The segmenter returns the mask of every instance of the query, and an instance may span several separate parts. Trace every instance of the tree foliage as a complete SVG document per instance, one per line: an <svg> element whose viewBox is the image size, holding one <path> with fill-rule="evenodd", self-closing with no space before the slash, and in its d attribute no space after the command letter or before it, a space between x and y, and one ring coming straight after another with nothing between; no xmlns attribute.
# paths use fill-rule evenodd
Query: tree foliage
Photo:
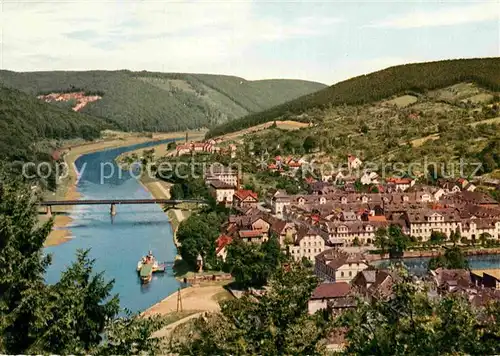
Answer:
<svg viewBox="0 0 500 356"><path fill-rule="evenodd" d="M314 355L325 351L323 340L328 333L330 324L323 314L307 315L307 304L311 294L317 283L316 279L303 267L299 264L293 264L287 269L279 269L271 279L267 290L261 297L248 294L239 299L228 300L221 303L221 313L210 315L195 322L192 337L175 346L179 354L188 355L214 354L227 355Z"/></svg>
<svg viewBox="0 0 500 356"><path fill-rule="evenodd" d="M245 242L238 240L229 245L226 260L225 267L233 276L236 282L240 288L257 287L261 287L266 284L269 277L280 265L284 258L277 238L272 235L269 240L259 245Z"/></svg>
<svg viewBox="0 0 500 356"><path fill-rule="evenodd" d="M153 341L146 341L162 323L156 322L149 328L144 328L144 321L137 316L130 316L124 319L116 319L120 310L118 297L111 294L114 281L105 281L102 273L94 274L94 261L90 259L88 251L79 251L75 262L63 272L59 281L52 285L45 284L44 275L52 257L43 253L43 244L52 227L52 221L40 225L37 216L37 198L23 185L18 182L5 182L2 178L0 188L0 291L0 352L12 354L82 354L99 349L104 355L107 351L124 350L142 352L151 352L157 350ZM128 328L116 329L119 322L127 323ZM114 348L110 348L112 342Z"/></svg>
<svg viewBox="0 0 500 356"><path fill-rule="evenodd" d="M500 335L500 324L498 318L500 314L500 303L496 301L485 309L476 309L471 306L467 299L457 294L450 295L437 299L430 299L423 284L417 284L405 272L400 271L400 280L393 287L393 297L388 300L380 300L375 298L369 301L360 301L356 309L351 310L342 316L338 324L347 328L347 347L344 354L356 355L448 355L469 354L474 355L497 354L500 350L498 339Z"/></svg>
<svg viewBox="0 0 500 356"><path fill-rule="evenodd" d="M81 112L100 118L105 118L111 122L115 128L127 131L175 131L213 126L232 119L263 110L326 87L322 84L308 81L292 80L249 81L232 76L172 73L134 72L124 71L46 72L18 73L7 71L0 71L0 81L6 85L34 96L54 92L68 92L83 91L100 94L102 98L85 106Z"/></svg>
<svg viewBox="0 0 500 356"><path fill-rule="evenodd" d="M439 254L438 256L430 258L428 265L428 270L434 270L441 267L448 269L468 269L468 262L466 258L461 249L457 246L452 246L454 247L447 248L444 254Z"/></svg>
<svg viewBox="0 0 500 356"><path fill-rule="evenodd" d="M221 223L224 221L225 213L218 213L214 211L210 211L192 215L181 223L176 235L177 239L180 243L180 253L183 259L192 269L196 269L196 260L199 254L202 256L204 263L207 268L212 268L216 266L215 253L215 242L219 234Z"/></svg>
<svg viewBox="0 0 500 356"><path fill-rule="evenodd" d="M366 75L359 76L336 84L312 94L306 95L264 111L225 123L210 130L207 136L212 137L236 131L267 122L293 114L297 115L313 109L323 109L332 105L353 105L369 103L396 95L400 95L410 91L421 93L431 90L448 86L462 82L474 82L489 89L498 91L500 87L500 78L498 71L500 58L485 58L483 59L463 59L402 65L389 68Z"/></svg>
<svg viewBox="0 0 500 356"><path fill-rule="evenodd" d="M387 228L380 228L375 232L374 245L381 249L382 253L386 253L389 252L391 258L401 257L406 249L411 244L411 240L409 236L405 235L402 231L399 225L392 224Z"/></svg>

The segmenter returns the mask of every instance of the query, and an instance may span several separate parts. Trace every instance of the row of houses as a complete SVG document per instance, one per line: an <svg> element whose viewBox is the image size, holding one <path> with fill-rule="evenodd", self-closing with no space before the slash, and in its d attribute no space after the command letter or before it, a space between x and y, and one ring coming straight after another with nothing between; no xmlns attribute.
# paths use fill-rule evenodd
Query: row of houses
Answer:
<svg viewBox="0 0 500 356"><path fill-rule="evenodd" d="M308 302L308 311L310 315L319 311L324 310L336 317L348 310L356 308L360 300L375 300L386 301L393 297L393 286L400 278L396 270L379 269L367 265L356 257L337 251L326 251L322 256L318 256L315 270L316 274L322 282L313 291ZM492 301L500 301L500 277L498 270L476 271L438 268L421 279L415 279L415 283L425 283L428 288L428 298L434 299L451 294L459 294L468 299L473 307L483 307ZM336 328L329 337L327 341L329 349L339 351L345 347L345 335L348 330L344 328ZM324 272L320 270L325 261L329 261L329 265L335 266L337 276L348 271L357 273L349 280L341 279L331 281L327 278L332 274L325 276ZM358 271L353 267L357 262L360 267Z"/></svg>
<svg viewBox="0 0 500 356"><path fill-rule="evenodd" d="M426 242L434 230L448 235L452 232L459 232L461 236L473 240L485 233L496 239L500 239L500 208L497 202L485 193L465 191L454 193L445 193L440 189L436 190L432 189L400 193L350 193L343 191L333 191L326 194L290 195L278 190L269 201L272 213L284 220L313 226L327 234L331 244L351 245L355 239L364 244L372 243L375 231L379 228L392 224L398 224L406 234L414 236Z"/></svg>
<svg viewBox="0 0 500 356"><path fill-rule="evenodd" d="M465 190L457 191L446 191L442 188L418 185L413 185L405 191L374 193L363 193L347 192L331 184L320 182L311 185L310 194L290 195L283 191L277 190L267 197L268 210L259 205L259 198L255 192L239 189L239 171L225 167L211 167L205 173L205 180L217 202L233 207L235 211L222 231L222 235L255 243L265 242L271 233L279 237L281 246L285 249L297 260L304 258L314 261L317 256L330 247L343 247L355 245L369 245L373 244L377 230L393 224L399 225L404 233L424 242L428 240L434 231L446 234L459 233L461 237L472 241L478 240L483 233L493 239L500 239L500 208L497 202L484 193ZM221 246L221 254L225 253Z"/></svg>
<svg viewBox="0 0 500 356"><path fill-rule="evenodd" d="M237 146L233 144L231 144L226 147L217 146L217 142L213 140L210 140L206 142L192 142L176 146L176 155L178 156L189 155L199 153L205 153L209 154L220 153L226 153L230 154L233 159L236 155Z"/></svg>

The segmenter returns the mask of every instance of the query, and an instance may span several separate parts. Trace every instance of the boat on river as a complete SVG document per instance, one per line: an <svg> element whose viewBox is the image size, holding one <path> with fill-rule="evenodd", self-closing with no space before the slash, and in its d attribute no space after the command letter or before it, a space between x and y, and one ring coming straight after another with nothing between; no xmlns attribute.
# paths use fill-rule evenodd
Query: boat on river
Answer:
<svg viewBox="0 0 500 356"><path fill-rule="evenodd" d="M142 284L146 284L149 283L152 279L152 275L153 271L152 269L153 265L151 264L144 264L141 268L139 272L140 278Z"/></svg>
<svg viewBox="0 0 500 356"><path fill-rule="evenodd" d="M151 268L151 273L161 273L165 272L166 268L166 264L162 263L159 263L154 256L153 257L151 250L148 255L143 257L140 261L138 261L136 270L140 275L142 270L145 266L147 266Z"/></svg>

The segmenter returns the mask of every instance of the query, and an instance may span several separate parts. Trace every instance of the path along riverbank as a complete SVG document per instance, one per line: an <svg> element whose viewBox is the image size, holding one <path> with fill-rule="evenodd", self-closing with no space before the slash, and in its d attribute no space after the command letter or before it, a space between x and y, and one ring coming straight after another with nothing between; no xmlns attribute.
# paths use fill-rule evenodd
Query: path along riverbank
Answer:
<svg viewBox="0 0 500 356"><path fill-rule="evenodd" d="M77 188L77 175L74 164L79 157L85 154L97 152L103 150L162 140L179 137L182 133L176 132L171 133L157 133L153 134L139 133L116 133L101 140L77 145L69 146L61 148L64 154L64 160L69 168L67 177L59 183L58 191L49 198L56 200L58 199L65 200L75 200L80 197ZM53 246L58 245L67 241L71 238L71 232L68 227L72 221L70 214L72 207L66 206L62 208L54 207L53 212L55 213L53 229L45 242L45 246ZM42 215L40 217L41 221L46 221L46 217Z"/></svg>

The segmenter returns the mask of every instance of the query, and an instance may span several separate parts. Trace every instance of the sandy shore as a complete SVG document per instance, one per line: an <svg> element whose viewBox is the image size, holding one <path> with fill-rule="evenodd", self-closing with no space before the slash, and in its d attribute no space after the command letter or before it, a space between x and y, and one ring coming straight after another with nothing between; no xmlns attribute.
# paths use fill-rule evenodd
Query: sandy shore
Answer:
<svg viewBox="0 0 500 356"><path fill-rule="evenodd" d="M161 140L183 136L184 132L173 132L171 133L161 133L155 134L151 137L144 134L130 133L114 133L106 137L99 141L86 143L81 145L69 146L62 148L66 153L64 160L70 168L67 178L60 182L59 188L57 192L52 194L51 199L72 200L76 200L81 197L76 188L77 178L76 172L74 169L74 163L82 155L108 149ZM53 207L54 221L54 226L45 243L45 246L55 246L70 240L71 238L71 232L67 227L73 220L68 216L72 207L67 206L65 207ZM43 221L47 219L41 214L41 220Z"/></svg>

